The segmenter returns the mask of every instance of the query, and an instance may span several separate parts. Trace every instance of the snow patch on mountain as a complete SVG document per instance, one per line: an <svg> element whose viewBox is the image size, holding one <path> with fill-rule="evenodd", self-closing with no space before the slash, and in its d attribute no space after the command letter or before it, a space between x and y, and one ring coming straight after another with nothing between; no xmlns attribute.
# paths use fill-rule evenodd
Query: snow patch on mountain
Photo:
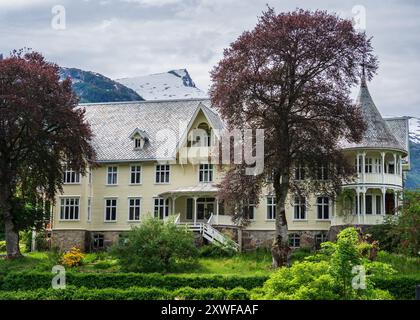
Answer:
<svg viewBox="0 0 420 320"><path fill-rule="evenodd" d="M186 69L180 69L176 70L172 70L164 73L160 73L143 76L118 79L114 80L137 92L142 97L147 100L162 100L177 99L200 98L206 98L207 94L203 91L197 88Z"/></svg>
<svg viewBox="0 0 420 320"><path fill-rule="evenodd" d="M411 142L418 144L420 144L420 118L411 118L409 121L409 137Z"/></svg>

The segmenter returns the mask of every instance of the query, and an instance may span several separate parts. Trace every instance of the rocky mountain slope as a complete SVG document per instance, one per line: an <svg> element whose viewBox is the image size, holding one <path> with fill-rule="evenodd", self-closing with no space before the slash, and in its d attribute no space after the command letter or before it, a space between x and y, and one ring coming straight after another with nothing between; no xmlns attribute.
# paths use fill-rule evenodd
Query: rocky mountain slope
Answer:
<svg viewBox="0 0 420 320"><path fill-rule="evenodd" d="M80 99L81 103L90 102L102 102L125 101L134 101L145 100L137 93L131 89L98 73L72 68L60 67L60 78L64 79L68 77L72 78L72 85L73 89Z"/></svg>

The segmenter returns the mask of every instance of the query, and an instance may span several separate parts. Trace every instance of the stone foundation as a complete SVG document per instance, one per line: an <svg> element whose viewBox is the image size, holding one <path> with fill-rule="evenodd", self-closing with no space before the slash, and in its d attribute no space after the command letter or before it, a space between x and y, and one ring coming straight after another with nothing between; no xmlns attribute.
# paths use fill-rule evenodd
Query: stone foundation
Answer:
<svg viewBox="0 0 420 320"><path fill-rule="evenodd" d="M242 230L242 250L247 251L254 250L258 248L271 248L275 234L275 230ZM315 240L315 236L321 233L327 234L327 231L308 231L289 231L289 234L296 234L300 235L300 248L316 248L317 245Z"/></svg>
<svg viewBox="0 0 420 320"><path fill-rule="evenodd" d="M61 251L69 251L72 247L76 247L83 251L87 251L88 245L88 240L86 236L87 235L85 230L53 230L51 236L51 248L57 248Z"/></svg>

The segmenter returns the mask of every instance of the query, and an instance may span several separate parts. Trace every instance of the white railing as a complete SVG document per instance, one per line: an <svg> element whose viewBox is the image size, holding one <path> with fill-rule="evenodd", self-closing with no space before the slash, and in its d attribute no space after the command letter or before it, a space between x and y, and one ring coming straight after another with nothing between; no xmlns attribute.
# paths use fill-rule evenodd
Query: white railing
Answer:
<svg viewBox="0 0 420 320"><path fill-rule="evenodd" d="M177 224L181 226L185 226L191 231L200 233L204 238L213 243L217 243L219 244L231 246L237 251L239 251L239 245L235 242L224 235L216 229L212 227L210 223L213 217L214 216L210 216L208 222L201 222L189 223L181 222L178 220Z"/></svg>
<svg viewBox="0 0 420 320"><path fill-rule="evenodd" d="M214 225L233 226L237 225L232 221L232 216L230 215L213 215L213 213L208 221L209 224Z"/></svg>
<svg viewBox="0 0 420 320"><path fill-rule="evenodd" d="M362 215L356 216L358 215L336 216L332 217L331 221L331 225L334 226L352 224L358 224L371 225L382 224L384 221L384 215L380 215L371 214L367 215Z"/></svg>

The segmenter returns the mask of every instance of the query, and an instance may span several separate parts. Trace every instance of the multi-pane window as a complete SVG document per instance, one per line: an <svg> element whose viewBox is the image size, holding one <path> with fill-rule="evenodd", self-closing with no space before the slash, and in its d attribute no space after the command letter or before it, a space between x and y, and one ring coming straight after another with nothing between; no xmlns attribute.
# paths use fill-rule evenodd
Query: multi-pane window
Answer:
<svg viewBox="0 0 420 320"><path fill-rule="evenodd" d="M91 212L92 202L91 198L88 198L87 209L87 221L90 222L91 220Z"/></svg>
<svg viewBox="0 0 420 320"><path fill-rule="evenodd" d="M138 221L140 220L141 206L141 198L129 198L129 218L128 216L129 221Z"/></svg>
<svg viewBox="0 0 420 320"><path fill-rule="evenodd" d="M109 166L107 169L107 184L110 185L116 185L118 182L118 167L116 166Z"/></svg>
<svg viewBox="0 0 420 320"><path fill-rule="evenodd" d="M357 157L356 156L355 163L355 167L357 172L360 173L362 172L362 157L361 155Z"/></svg>
<svg viewBox="0 0 420 320"><path fill-rule="evenodd" d="M156 218L163 219L169 215L169 199L157 198L155 198L154 201L154 215Z"/></svg>
<svg viewBox="0 0 420 320"><path fill-rule="evenodd" d="M92 245L93 249L99 250L97 249L103 249L104 247L104 234L102 233L94 233L92 237Z"/></svg>
<svg viewBox="0 0 420 320"><path fill-rule="evenodd" d="M326 233L320 233L315 235L315 243L317 247L319 247L321 243L326 242L328 240L327 235Z"/></svg>
<svg viewBox="0 0 420 320"><path fill-rule="evenodd" d="M373 212L373 202L372 195L366 195L365 197L366 201L366 205L365 210L366 210L366 214L372 214Z"/></svg>
<svg viewBox="0 0 420 320"><path fill-rule="evenodd" d="M68 168L66 167L63 173L63 183L66 184L76 184L80 183L80 176L79 172L72 170L74 169Z"/></svg>
<svg viewBox="0 0 420 320"><path fill-rule="evenodd" d="M158 183L169 183L170 171L170 165L156 165L156 171L155 182Z"/></svg>
<svg viewBox="0 0 420 320"><path fill-rule="evenodd" d="M305 178L305 168L301 166L299 166L295 168L295 180L304 180Z"/></svg>
<svg viewBox="0 0 420 320"><path fill-rule="evenodd" d="M318 180L327 180L328 178L328 173L327 166L323 165L321 165L320 167L319 165L317 172L317 176Z"/></svg>
<svg viewBox="0 0 420 320"><path fill-rule="evenodd" d="M376 174L377 173L381 173L382 169L382 165L381 161L382 162L381 158L375 158L374 165Z"/></svg>
<svg viewBox="0 0 420 320"><path fill-rule="evenodd" d="M293 248L297 248L300 247L300 235L298 234L294 233L289 235L289 246Z"/></svg>
<svg viewBox="0 0 420 320"><path fill-rule="evenodd" d="M131 169L130 176L130 183L133 184L141 184L141 166L139 165L132 165L130 171Z"/></svg>
<svg viewBox="0 0 420 320"><path fill-rule="evenodd" d="M329 219L329 198L327 197L318 197L317 200L317 218L320 219Z"/></svg>
<svg viewBox="0 0 420 320"><path fill-rule="evenodd" d="M294 219L299 220L304 220L306 217L306 202L305 197L301 196L295 196L294 201Z"/></svg>
<svg viewBox="0 0 420 320"><path fill-rule="evenodd" d="M212 182L213 180L213 164L200 164L199 171L199 181L202 182Z"/></svg>
<svg viewBox="0 0 420 320"><path fill-rule="evenodd" d="M105 199L105 221L116 221L117 209L117 199Z"/></svg>
<svg viewBox="0 0 420 320"><path fill-rule="evenodd" d="M382 200L380 195L376 195L376 214L379 215L382 213Z"/></svg>
<svg viewBox="0 0 420 320"><path fill-rule="evenodd" d="M270 196L268 197L267 198L267 218L268 220L272 220L276 218L276 206L275 197L271 196Z"/></svg>
<svg viewBox="0 0 420 320"><path fill-rule="evenodd" d="M78 198L71 198L67 197L65 198L61 198L60 203L60 219L63 220L79 220L80 204L80 199Z"/></svg>
<svg viewBox="0 0 420 320"><path fill-rule="evenodd" d="M365 172L368 173L372 173L373 171L373 159L371 158L365 158Z"/></svg>
<svg viewBox="0 0 420 320"><path fill-rule="evenodd" d="M245 217L250 220L254 220L255 218L255 204L251 202L252 203L250 203L243 207L243 211L244 217Z"/></svg>

